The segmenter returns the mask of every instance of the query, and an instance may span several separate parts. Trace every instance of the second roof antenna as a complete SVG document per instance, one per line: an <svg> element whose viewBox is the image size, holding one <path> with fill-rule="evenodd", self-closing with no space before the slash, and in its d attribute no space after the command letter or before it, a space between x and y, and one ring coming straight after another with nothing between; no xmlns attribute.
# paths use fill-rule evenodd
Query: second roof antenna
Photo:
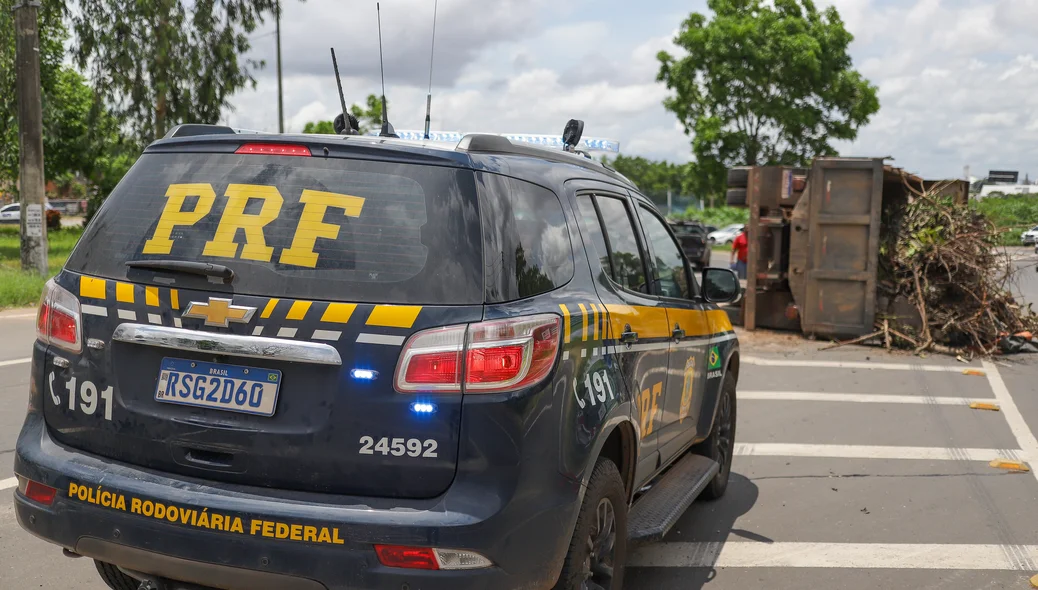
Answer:
<svg viewBox="0 0 1038 590"><path fill-rule="evenodd" d="M393 127L388 120L387 103L385 91L385 82L381 31L380 8L380 4L376 3L378 23L379 48L380 56L380 66L382 86L382 95L381 99L382 109L382 127L379 136L384 137L398 137Z"/></svg>
<svg viewBox="0 0 1038 590"><path fill-rule="evenodd" d="M436 20L438 0L434 1L434 12L432 32L432 38L430 54L429 85L429 89L427 97L427 108L425 124L424 140L430 140L431 112L431 97L433 73L436 25Z"/></svg>

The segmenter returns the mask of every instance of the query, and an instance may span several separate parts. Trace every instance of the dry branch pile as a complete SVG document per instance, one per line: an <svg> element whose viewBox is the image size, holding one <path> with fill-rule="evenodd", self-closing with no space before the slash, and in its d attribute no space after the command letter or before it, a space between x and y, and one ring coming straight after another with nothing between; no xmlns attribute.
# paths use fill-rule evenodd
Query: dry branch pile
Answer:
<svg viewBox="0 0 1038 590"><path fill-rule="evenodd" d="M985 216L965 205L939 195L945 187L939 184L927 190L906 183L906 200L884 204L884 220L880 252L879 295L888 302L887 311L880 310L876 333L885 338L887 346L911 347L917 352L942 347L967 350L971 353L987 354L994 352L1004 337L1024 332L1038 332L1038 317L1029 306L1023 307L1014 300L1010 288L1013 277L1013 266L1004 250L998 247L999 232ZM909 305L919 314L915 318L893 313L896 302Z"/></svg>

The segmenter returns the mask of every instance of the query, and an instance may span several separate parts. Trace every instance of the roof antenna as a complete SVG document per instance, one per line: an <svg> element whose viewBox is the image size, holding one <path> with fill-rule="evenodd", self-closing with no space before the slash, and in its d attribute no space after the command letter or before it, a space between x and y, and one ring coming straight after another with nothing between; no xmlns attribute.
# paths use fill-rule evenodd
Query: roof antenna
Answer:
<svg viewBox="0 0 1038 590"><path fill-rule="evenodd" d="M430 140L431 112L431 93L432 85L435 43L436 21L438 0L434 0L434 13L432 33L432 38L430 54L429 90L427 96L427 110L426 114L424 140Z"/></svg>
<svg viewBox="0 0 1038 590"><path fill-rule="evenodd" d="M381 137L391 137L395 138L399 137L395 132L394 127L388 122L387 104L385 91L384 70L381 32L380 9L380 4L376 3L378 23L379 46L380 54L380 69L382 81L382 95L381 99L382 105L382 126L379 135Z"/></svg>
<svg viewBox="0 0 1038 590"><path fill-rule="evenodd" d="M341 105L342 113L334 119L333 126L337 134L354 135L359 134L359 123L355 117L348 112L341 84L334 48L330 48L333 66Z"/></svg>

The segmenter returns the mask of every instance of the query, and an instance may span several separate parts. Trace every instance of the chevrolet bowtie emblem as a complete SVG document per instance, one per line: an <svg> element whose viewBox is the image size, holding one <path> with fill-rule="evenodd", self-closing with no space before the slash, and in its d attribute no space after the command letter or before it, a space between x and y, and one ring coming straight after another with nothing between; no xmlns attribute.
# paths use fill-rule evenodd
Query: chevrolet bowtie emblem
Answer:
<svg viewBox="0 0 1038 590"><path fill-rule="evenodd" d="M186 310L182 315L186 318L204 319L207 326L229 327L229 322L244 323L249 323L257 308L231 305L231 299L215 298L209 298L208 303L196 302L190 302Z"/></svg>

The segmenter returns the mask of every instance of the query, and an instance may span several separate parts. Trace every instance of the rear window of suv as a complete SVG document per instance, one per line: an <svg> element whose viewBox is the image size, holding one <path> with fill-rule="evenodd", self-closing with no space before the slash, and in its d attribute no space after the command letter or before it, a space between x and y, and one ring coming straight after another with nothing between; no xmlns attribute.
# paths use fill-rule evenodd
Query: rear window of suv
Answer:
<svg viewBox="0 0 1038 590"><path fill-rule="evenodd" d="M480 221L472 171L414 164L308 157L189 153L159 153L143 155L106 201L67 263L68 270L101 277L168 284L254 295L364 302L426 304L475 304L484 301ZM130 260L178 260L210 262L231 267L236 276L230 285L215 284L202 277L140 269L127 269Z"/></svg>

